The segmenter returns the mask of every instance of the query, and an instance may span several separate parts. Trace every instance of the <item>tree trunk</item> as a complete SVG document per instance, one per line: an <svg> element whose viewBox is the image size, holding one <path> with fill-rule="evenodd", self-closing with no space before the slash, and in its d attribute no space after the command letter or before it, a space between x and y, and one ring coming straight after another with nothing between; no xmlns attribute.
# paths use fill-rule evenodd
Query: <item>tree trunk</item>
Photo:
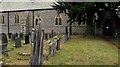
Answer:
<svg viewBox="0 0 120 67"><path fill-rule="evenodd" d="M70 29L69 27L70 33L71 36L72 34L72 23L70 23Z"/></svg>

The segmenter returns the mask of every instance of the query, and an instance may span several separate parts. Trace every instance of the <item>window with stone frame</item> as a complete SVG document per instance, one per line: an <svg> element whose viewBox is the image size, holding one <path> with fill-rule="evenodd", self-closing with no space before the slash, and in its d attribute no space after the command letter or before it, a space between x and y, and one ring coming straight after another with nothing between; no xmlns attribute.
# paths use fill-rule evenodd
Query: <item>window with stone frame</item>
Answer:
<svg viewBox="0 0 120 67"><path fill-rule="evenodd" d="M38 22L41 21L42 21L42 20L41 16L37 15L35 18L35 25L38 25Z"/></svg>
<svg viewBox="0 0 120 67"><path fill-rule="evenodd" d="M19 23L19 15L17 13L15 16L15 23Z"/></svg>
<svg viewBox="0 0 120 67"><path fill-rule="evenodd" d="M62 17L59 13L56 17L55 15L55 25L62 25Z"/></svg>

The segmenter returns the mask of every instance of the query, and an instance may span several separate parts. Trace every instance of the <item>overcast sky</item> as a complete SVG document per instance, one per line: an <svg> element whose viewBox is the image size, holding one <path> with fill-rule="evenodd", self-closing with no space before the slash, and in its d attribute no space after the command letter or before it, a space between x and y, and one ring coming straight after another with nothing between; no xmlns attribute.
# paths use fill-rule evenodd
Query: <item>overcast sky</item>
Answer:
<svg viewBox="0 0 120 67"><path fill-rule="evenodd" d="M53 2L57 0L0 0L0 1L9 2Z"/></svg>

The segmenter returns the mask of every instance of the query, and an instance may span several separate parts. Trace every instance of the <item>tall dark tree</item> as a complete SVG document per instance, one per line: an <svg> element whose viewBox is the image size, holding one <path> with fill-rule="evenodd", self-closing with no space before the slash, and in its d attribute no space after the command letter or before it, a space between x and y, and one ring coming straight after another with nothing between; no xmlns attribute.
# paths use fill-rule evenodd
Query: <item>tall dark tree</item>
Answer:
<svg viewBox="0 0 120 67"><path fill-rule="evenodd" d="M97 13L98 18L100 18L104 16L104 11L109 10L107 11L112 11L113 14L115 14L115 10L120 3L120 2L56 2L58 3L53 3L55 4L51 6L56 9L59 13L65 13L65 16L66 14L69 18L68 23L69 21L70 26L70 30L71 28L72 23L77 22L79 24L82 22L80 21L85 21L87 22L86 25L87 23L86 30L86 34L89 35L94 35L95 27L94 29L95 22L92 21L95 20L96 15L94 14ZM82 19L83 17L83 20Z"/></svg>

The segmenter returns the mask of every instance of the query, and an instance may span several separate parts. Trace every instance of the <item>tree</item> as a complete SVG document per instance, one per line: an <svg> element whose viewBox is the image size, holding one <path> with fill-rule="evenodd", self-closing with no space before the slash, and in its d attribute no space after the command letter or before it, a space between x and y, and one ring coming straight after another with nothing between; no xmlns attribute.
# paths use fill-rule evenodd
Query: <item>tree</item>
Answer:
<svg viewBox="0 0 120 67"><path fill-rule="evenodd" d="M94 35L94 30L95 32L94 26L95 28L94 24L95 26L95 22L92 21L95 19L95 13L97 13L98 17L99 18L100 18L104 15L104 11L108 10L113 12L113 14L115 14L115 10L120 3L120 2L56 2L58 3L53 3L55 4L51 6L58 11L60 13L65 13L65 16L66 14L69 18L68 23L70 23L70 29L72 24L72 23L77 22L79 24L82 22L80 21L87 21L86 32L87 35ZM83 20L82 19L83 17Z"/></svg>

